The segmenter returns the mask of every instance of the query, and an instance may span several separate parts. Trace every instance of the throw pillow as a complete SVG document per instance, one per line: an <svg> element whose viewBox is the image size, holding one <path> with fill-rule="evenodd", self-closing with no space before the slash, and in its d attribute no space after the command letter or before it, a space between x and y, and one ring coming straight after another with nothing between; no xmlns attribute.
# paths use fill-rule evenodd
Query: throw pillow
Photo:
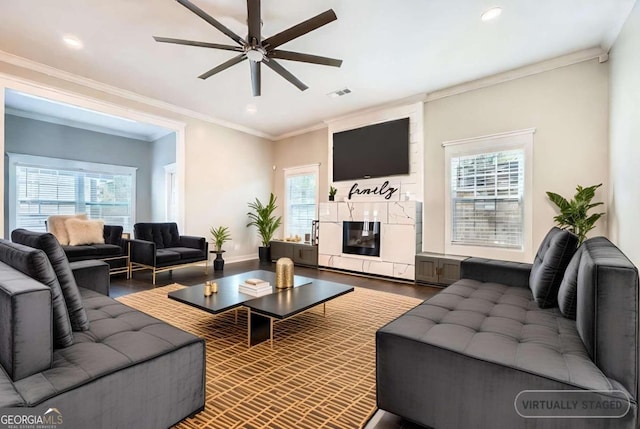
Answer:
<svg viewBox="0 0 640 429"><path fill-rule="evenodd" d="M29 231L25 229L17 229L12 232L11 237L13 242L21 244L44 251L55 272L58 281L60 285L69 316L70 321L73 331L84 331L89 329L89 322L76 281L67 258L62 248L56 239L52 234Z"/></svg>
<svg viewBox="0 0 640 429"><path fill-rule="evenodd" d="M568 265L559 288L558 297L558 303L561 313L566 317L575 320L577 312L577 285L578 275L581 258L583 252L581 247L572 258Z"/></svg>
<svg viewBox="0 0 640 429"><path fill-rule="evenodd" d="M558 290L568 264L577 249L578 237L571 232L555 227L548 232L540 246L537 253L530 273L529 284L536 302L540 308L547 308L557 306Z"/></svg>
<svg viewBox="0 0 640 429"><path fill-rule="evenodd" d="M104 221L100 220L84 220L73 218L69 218L65 222L69 239L69 245L73 246L93 244L104 244Z"/></svg>
<svg viewBox="0 0 640 429"><path fill-rule="evenodd" d="M76 214L74 215L53 215L48 217L47 222L47 226L48 232L52 233L58 240L61 245L69 245L69 238L66 227L65 223L67 219L75 218L84 220L88 219L86 214Z"/></svg>

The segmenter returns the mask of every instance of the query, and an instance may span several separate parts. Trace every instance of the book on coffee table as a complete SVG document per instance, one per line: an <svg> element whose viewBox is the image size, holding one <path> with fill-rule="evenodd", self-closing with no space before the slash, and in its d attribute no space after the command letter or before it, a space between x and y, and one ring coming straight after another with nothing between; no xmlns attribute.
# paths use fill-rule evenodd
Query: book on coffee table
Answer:
<svg viewBox="0 0 640 429"><path fill-rule="evenodd" d="M267 289L259 290L245 289L241 286L239 289L239 292L244 294L258 297L271 294L272 292L271 286Z"/></svg>
<svg viewBox="0 0 640 429"><path fill-rule="evenodd" d="M266 294L272 292L272 288L269 282L260 279L250 278L241 283L239 287L239 292L244 293L255 295L260 294Z"/></svg>

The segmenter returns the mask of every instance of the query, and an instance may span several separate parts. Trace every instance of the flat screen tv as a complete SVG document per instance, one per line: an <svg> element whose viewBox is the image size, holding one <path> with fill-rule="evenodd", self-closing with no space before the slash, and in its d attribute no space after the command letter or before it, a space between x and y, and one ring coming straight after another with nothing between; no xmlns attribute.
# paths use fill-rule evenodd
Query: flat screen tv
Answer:
<svg viewBox="0 0 640 429"><path fill-rule="evenodd" d="M333 134L333 181L342 181L409 174L409 118L400 119L363 127Z"/></svg>

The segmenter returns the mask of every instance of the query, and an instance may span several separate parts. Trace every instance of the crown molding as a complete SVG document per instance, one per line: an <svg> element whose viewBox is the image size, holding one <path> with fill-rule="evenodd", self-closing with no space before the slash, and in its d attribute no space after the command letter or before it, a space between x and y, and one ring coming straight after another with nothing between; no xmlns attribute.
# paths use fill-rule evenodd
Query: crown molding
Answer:
<svg viewBox="0 0 640 429"><path fill-rule="evenodd" d="M43 74L62 80L76 84L126 99L175 113L181 115L200 120L273 141L275 137L269 134L228 121L204 114L166 102L131 91L123 89L71 73L22 57L0 50L0 61Z"/></svg>
<svg viewBox="0 0 640 429"><path fill-rule="evenodd" d="M278 141L286 139L292 137L309 133L315 131L328 128L326 123L319 123L314 125L279 135L274 137L273 141Z"/></svg>
<svg viewBox="0 0 640 429"><path fill-rule="evenodd" d="M77 128L89 131L117 136L132 139L144 141L148 142L152 142L172 132L168 128L165 133L157 132L151 135L148 134L122 131L97 125L88 124L81 121L77 121L70 119L60 118L40 113L26 111L5 106L5 113L9 115L45 122L53 124Z"/></svg>
<svg viewBox="0 0 640 429"><path fill-rule="evenodd" d="M594 47L525 66L464 83L439 90L427 94L424 102L429 102L456 95L496 85L502 83L538 74L595 59L601 60L607 53L601 47Z"/></svg>

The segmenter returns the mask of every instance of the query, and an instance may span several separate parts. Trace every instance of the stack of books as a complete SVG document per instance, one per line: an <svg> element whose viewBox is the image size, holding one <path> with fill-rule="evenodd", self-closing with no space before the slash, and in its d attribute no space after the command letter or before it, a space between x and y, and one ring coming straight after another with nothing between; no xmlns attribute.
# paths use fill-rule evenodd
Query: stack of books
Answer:
<svg viewBox="0 0 640 429"><path fill-rule="evenodd" d="M272 288L269 282L259 279L255 279L251 278L244 281L239 287L239 292L255 296L260 296L269 294L272 292Z"/></svg>

